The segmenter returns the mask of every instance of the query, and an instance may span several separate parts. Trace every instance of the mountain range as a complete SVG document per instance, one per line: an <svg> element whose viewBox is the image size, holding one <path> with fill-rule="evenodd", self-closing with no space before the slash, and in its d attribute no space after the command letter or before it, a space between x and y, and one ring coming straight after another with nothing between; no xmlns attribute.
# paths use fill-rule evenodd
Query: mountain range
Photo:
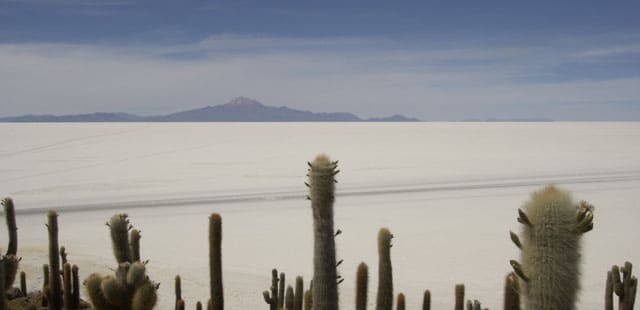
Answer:
<svg viewBox="0 0 640 310"><path fill-rule="evenodd" d="M141 116L124 113L99 113L64 115L26 115L0 118L0 122L404 122L419 121L418 119L406 117L398 114L388 117L364 119L350 113L341 112L327 113L318 113L293 109L283 106L277 107L265 105L255 100L244 97L238 97L224 104L177 112L165 115L151 116Z"/></svg>

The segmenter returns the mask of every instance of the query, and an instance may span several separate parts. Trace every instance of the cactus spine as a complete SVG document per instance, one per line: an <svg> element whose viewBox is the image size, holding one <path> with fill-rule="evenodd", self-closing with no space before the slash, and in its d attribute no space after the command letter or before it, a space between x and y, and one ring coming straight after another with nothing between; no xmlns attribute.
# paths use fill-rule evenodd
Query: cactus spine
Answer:
<svg viewBox="0 0 640 310"><path fill-rule="evenodd" d="M58 310L62 309L63 304L62 297L62 284L60 276L60 269L61 271L60 261L58 239L58 225L57 220L58 214L53 211L48 211L48 223L47 225L49 237L49 266L50 270L49 293L49 301L48 299L49 309Z"/></svg>
<svg viewBox="0 0 640 310"><path fill-rule="evenodd" d="M221 224L221 218L219 214L213 213L209 218L209 248L210 270L210 295L212 307L212 310L224 310L223 290L222 273L221 248L222 234Z"/></svg>
<svg viewBox="0 0 640 310"><path fill-rule="evenodd" d="M391 310L393 306L393 301L394 297L393 292L393 286L392 267L390 255L390 249L393 245L391 243L393 236L387 228L383 228L379 230L378 239L379 266L378 271L379 275L378 280L378 286L376 310Z"/></svg>
<svg viewBox="0 0 640 310"><path fill-rule="evenodd" d="M314 310L338 310L338 296L337 283L338 279L336 267L336 257L334 233L333 205L335 198L334 190L335 188L335 176L339 171L337 168L337 162L331 162L327 156L323 155L318 155L313 163L308 163L310 168L308 172L310 193L309 197L313 213L314 231L314 268L312 297Z"/></svg>
<svg viewBox="0 0 640 310"><path fill-rule="evenodd" d="M522 250L521 255L522 264L514 260L510 261L514 271L523 281L524 304L526 309L533 310L559 309L574 310L577 293L579 289L580 239L582 235L593 228L593 207L584 202L575 207L569 194L553 186L549 186L540 191L533 193L531 199L519 213L518 221L524 225L520 238L514 234L511 235L513 242Z"/></svg>
<svg viewBox="0 0 640 310"><path fill-rule="evenodd" d="M359 264L356 274L356 310L366 310L367 306L368 280L368 266L363 262Z"/></svg>

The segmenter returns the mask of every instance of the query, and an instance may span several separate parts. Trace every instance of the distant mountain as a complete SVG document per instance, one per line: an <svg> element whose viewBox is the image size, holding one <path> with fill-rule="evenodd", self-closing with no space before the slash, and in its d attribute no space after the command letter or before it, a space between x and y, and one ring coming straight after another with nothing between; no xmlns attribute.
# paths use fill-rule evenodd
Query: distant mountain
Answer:
<svg viewBox="0 0 640 310"><path fill-rule="evenodd" d="M0 122L361 122L365 121L378 122L399 122L420 121L415 118L408 118L397 114L389 117L365 119L360 118L354 114L341 112L331 113L317 113L292 109L284 106L279 107L267 106L257 101L244 97L238 97L225 104L178 112L166 115L144 117L125 113L98 113L56 116L52 115L29 115L0 118Z"/></svg>

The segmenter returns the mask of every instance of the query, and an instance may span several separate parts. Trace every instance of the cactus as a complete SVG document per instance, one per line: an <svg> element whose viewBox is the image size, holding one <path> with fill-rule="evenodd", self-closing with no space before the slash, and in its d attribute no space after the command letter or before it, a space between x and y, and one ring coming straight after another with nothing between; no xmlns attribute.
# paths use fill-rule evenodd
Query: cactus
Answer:
<svg viewBox="0 0 640 310"><path fill-rule="evenodd" d="M531 310L561 309L574 310L576 297L579 287L580 239L582 235L593 228L593 207L582 201L577 207L573 205L570 195L566 192L560 190L553 186L549 186L540 191L533 193L531 201L526 204L524 210L519 210L519 216L518 221L524 226L520 238L511 232L511 239L522 250L521 254L522 264L514 260L510 262L516 274L522 279L525 308Z"/></svg>
<svg viewBox="0 0 640 310"><path fill-rule="evenodd" d="M177 310L178 308L178 302L183 299L182 298L181 281L181 277L178 275L176 275L175 278L175 309Z"/></svg>
<svg viewBox="0 0 640 310"><path fill-rule="evenodd" d="M356 310L366 310L367 306L368 281L368 266L363 262L359 264L356 274Z"/></svg>
<svg viewBox="0 0 640 310"><path fill-rule="evenodd" d="M199 300L196 304L196 310L202 310L203 307L201 302Z"/></svg>
<svg viewBox="0 0 640 310"><path fill-rule="evenodd" d="M48 301L50 297L50 284L49 286L50 274L49 265L45 264L43 266L43 287L42 289L44 297L42 300L42 307L48 307Z"/></svg>
<svg viewBox="0 0 640 310"><path fill-rule="evenodd" d="M178 310L185 310L185 304L184 300L180 299L176 302L175 309Z"/></svg>
<svg viewBox="0 0 640 310"><path fill-rule="evenodd" d="M303 279L301 276L297 276L299 277L296 277L295 288L294 301L293 310L302 310L303 300L304 290Z"/></svg>
<svg viewBox="0 0 640 310"><path fill-rule="evenodd" d="M209 218L209 251L210 273L210 299L211 297L212 310L224 310L223 290L222 273L221 248L222 235L221 226L221 218L219 214L213 213Z"/></svg>
<svg viewBox="0 0 640 310"><path fill-rule="evenodd" d="M63 303L65 307L66 308L72 308L70 306L72 302L72 284L71 271L71 267L69 263L64 263L63 266L63 284L64 288L63 295Z"/></svg>
<svg viewBox="0 0 640 310"><path fill-rule="evenodd" d="M379 230L378 239L378 244L379 264L378 273L379 271L376 310L391 310L393 306L393 301L394 297L393 292L392 263L391 265L390 253L391 243L393 236L387 228L383 228Z"/></svg>
<svg viewBox="0 0 640 310"><path fill-rule="evenodd" d="M3 207L8 233L9 241L5 255L0 256L1 262L4 266L4 274L3 272L4 286L5 290L12 287L18 270L20 260L17 256L18 241L17 234L17 228L15 216L15 210L13 202L11 198L4 198L1 203Z"/></svg>
<svg viewBox="0 0 640 310"><path fill-rule="evenodd" d="M141 238L140 231L136 229L132 229L130 232L130 241L129 249L130 247L131 258L132 262L139 261L141 260L140 253L140 240Z"/></svg>
<svg viewBox="0 0 640 310"><path fill-rule="evenodd" d="M48 211L48 223L47 225L49 237L49 266L50 270L49 293L49 301L48 299L49 309L58 310L62 309L63 304L62 297L62 284L59 271L61 270L60 261L58 239L58 232L57 213L53 211Z"/></svg>
<svg viewBox="0 0 640 310"><path fill-rule="evenodd" d="M285 273L281 272L278 284L279 282L278 297L279 295L278 302L278 309L282 309L284 307L285 299L286 299L285 292L285 282L286 276L285 278Z"/></svg>
<svg viewBox="0 0 640 310"><path fill-rule="evenodd" d="M626 261L623 267L619 267L615 265L612 268L607 274L607 278L605 296L605 310L613 310L613 294L615 293L618 297L618 310L631 310L634 308L637 286L637 278L632 275L632 264ZM620 277L620 273L622 273L622 278Z"/></svg>
<svg viewBox="0 0 640 310"><path fill-rule="evenodd" d="M0 264L0 310L5 310L9 309L8 304L7 297L5 293L6 290L4 278L5 278L5 271L4 264Z"/></svg>
<svg viewBox="0 0 640 310"><path fill-rule="evenodd" d="M149 310L153 308L157 301L157 293L158 285L152 282L146 274L146 270L145 263L138 261L132 261L131 248L129 242L128 231L132 228L126 214L115 214L106 225L109 226L114 256L119 263L115 272L115 276L101 276L97 274L92 274L85 281L85 285L89 297L93 305L96 310Z"/></svg>
<svg viewBox="0 0 640 310"><path fill-rule="evenodd" d="M310 288L309 290L305 291L303 305L304 303L304 310L311 310L312 308L313 299L312 296L312 292Z"/></svg>
<svg viewBox="0 0 640 310"><path fill-rule="evenodd" d="M399 293L397 297L397 303L396 310L405 310L405 296L403 293Z"/></svg>
<svg viewBox="0 0 640 310"><path fill-rule="evenodd" d="M263 294L264 299L266 303L270 305L270 310L277 310L278 308L278 273L277 269L273 269L272 272L272 284L270 288L271 292L271 295L269 295L269 291L264 291Z"/></svg>
<svg viewBox="0 0 640 310"><path fill-rule="evenodd" d="M113 252L116 259L119 264L126 262L132 262L131 258L129 240L128 234L131 227L128 218L128 214L115 214L106 225L110 228L110 232L112 241Z"/></svg>
<svg viewBox="0 0 640 310"><path fill-rule="evenodd" d="M80 288L79 273L79 269L77 265L73 265L71 269L72 277L72 286L71 305L67 308L75 309L79 308L80 304Z"/></svg>
<svg viewBox="0 0 640 310"><path fill-rule="evenodd" d="M431 294L429 290L425 290L423 296L423 300L422 309L425 310L430 310L431 306Z"/></svg>
<svg viewBox="0 0 640 310"><path fill-rule="evenodd" d="M519 286L518 282L517 277L514 273L509 273L506 277L505 281L504 294L504 303L503 310L520 310L520 305Z"/></svg>
<svg viewBox="0 0 640 310"><path fill-rule="evenodd" d="M285 297L285 308L288 310L293 310L294 296L294 290L292 286L290 285L288 285L286 290Z"/></svg>
<svg viewBox="0 0 640 310"><path fill-rule="evenodd" d="M335 188L335 176L339 171L337 168L337 162L331 162L327 156L323 155L318 155L313 163L307 163L310 167L308 173L310 194L308 197L311 201L311 205L313 213L314 249L314 273L313 278L314 284L312 292L313 296L313 310L334 310L338 309L338 294L337 285L338 277L336 267L335 235L333 215L333 205L335 198L334 190Z"/></svg>
<svg viewBox="0 0 640 310"><path fill-rule="evenodd" d="M457 310L464 310L465 287L464 284L457 284L455 287L455 304L454 309Z"/></svg>
<svg viewBox="0 0 640 310"><path fill-rule="evenodd" d="M21 271L20 274L20 288L23 295L23 296L27 296L28 292L27 292L26 273L23 271Z"/></svg>

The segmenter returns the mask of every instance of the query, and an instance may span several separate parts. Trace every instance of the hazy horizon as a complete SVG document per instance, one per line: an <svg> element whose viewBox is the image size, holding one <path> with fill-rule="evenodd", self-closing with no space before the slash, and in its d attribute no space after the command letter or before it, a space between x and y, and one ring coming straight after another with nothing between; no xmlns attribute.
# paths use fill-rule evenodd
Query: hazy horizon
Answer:
<svg viewBox="0 0 640 310"><path fill-rule="evenodd" d="M391 3L372 0L365 5L328 1L321 3L239 1L231 3L174 3L167 1L128 0L23 0L0 0L0 115L49 114L61 115L100 112L123 112L141 115L157 115L223 103L239 96L246 96L267 104L317 112L349 112L364 118L400 114L425 120L450 121L473 119L529 119L625 121L640 121L640 22L635 13L640 10L639 3L609 3L582 1L577 4L546 1L527 3L496 1L478 3L416 2Z"/></svg>

